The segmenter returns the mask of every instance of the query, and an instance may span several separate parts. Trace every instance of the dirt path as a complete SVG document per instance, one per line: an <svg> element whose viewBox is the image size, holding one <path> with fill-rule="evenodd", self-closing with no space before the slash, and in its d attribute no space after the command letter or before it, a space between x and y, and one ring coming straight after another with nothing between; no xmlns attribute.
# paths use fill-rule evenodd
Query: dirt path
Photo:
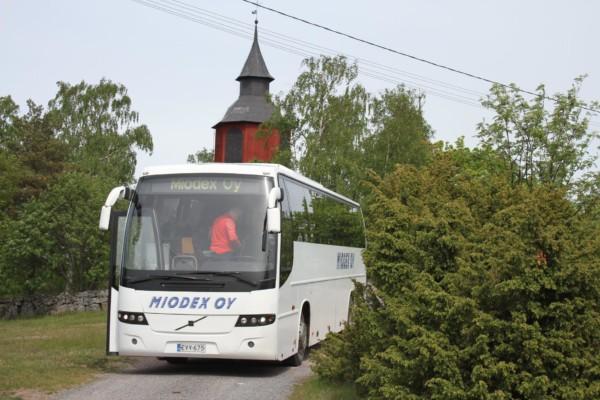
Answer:
<svg viewBox="0 0 600 400"><path fill-rule="evenodd" d="M57 400L136 400L159 399L163 400L206 399L216 400L241 399L254 400L287 399L296 383L311 375L309 363L305 362L301 367L288 367L273 363L236 361L196 360L180 365L173 365L154 359L143 359L133 367L118 373L107 374L89 384L55 394L50 399Z"/></svg>

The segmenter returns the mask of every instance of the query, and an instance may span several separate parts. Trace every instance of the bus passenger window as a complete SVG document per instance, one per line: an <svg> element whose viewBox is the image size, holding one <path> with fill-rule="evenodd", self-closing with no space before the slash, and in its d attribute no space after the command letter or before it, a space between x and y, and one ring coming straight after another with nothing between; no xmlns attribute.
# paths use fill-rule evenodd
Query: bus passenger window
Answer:
<svg viewBox="0 0 600 400"><path fill-rule="evenodd" d="M290 180L286 180L286 185L291 215L293 236L294 241L307 242L313 242L313 216L312 200L310 190L306 187Z"/></svg>

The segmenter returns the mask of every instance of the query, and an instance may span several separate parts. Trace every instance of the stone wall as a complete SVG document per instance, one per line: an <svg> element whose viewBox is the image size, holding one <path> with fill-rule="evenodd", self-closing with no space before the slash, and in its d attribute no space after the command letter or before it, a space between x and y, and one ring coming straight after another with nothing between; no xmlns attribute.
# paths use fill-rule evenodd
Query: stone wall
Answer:
<svg viewBox="0 0 600 400"><path fill-rule="evenodd" d="M95 291L87 291L74 294L69 294L65 293L53 296L42 296L42 295L25 298L9 300L4 300L0 299L0 319L6 319L20 317L63 313L64 312L81 311L102 310L106 309L108 298L108 290L97 290Z"/></svg>

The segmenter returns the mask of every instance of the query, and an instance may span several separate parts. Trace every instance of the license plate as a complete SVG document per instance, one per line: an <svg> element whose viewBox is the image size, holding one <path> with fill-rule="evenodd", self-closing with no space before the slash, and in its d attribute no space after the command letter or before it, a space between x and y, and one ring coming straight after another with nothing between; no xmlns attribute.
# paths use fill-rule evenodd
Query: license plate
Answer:
<svg viewBox="0 0 600 400"><path fill-rule="evenodd" d="M178 352L185 353L206 353L206 344L204 343L178 343L176 347L176 351Z"/></svg>

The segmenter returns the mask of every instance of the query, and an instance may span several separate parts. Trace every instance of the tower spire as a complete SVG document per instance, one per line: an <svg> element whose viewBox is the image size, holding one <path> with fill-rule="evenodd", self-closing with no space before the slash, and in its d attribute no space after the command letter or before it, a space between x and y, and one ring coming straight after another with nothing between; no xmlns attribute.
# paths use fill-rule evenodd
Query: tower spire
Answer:
<svg viewBox="0 0 600 400"><path fill-rule="evenodd" d="M260 49L258 41L258 29L257 31L258 20L255 18L255 25L253 43L249 54L240 74L236 80L240 81L245 78L257 78L268 79L269 82L275 79L270 75Z"/></svg>

